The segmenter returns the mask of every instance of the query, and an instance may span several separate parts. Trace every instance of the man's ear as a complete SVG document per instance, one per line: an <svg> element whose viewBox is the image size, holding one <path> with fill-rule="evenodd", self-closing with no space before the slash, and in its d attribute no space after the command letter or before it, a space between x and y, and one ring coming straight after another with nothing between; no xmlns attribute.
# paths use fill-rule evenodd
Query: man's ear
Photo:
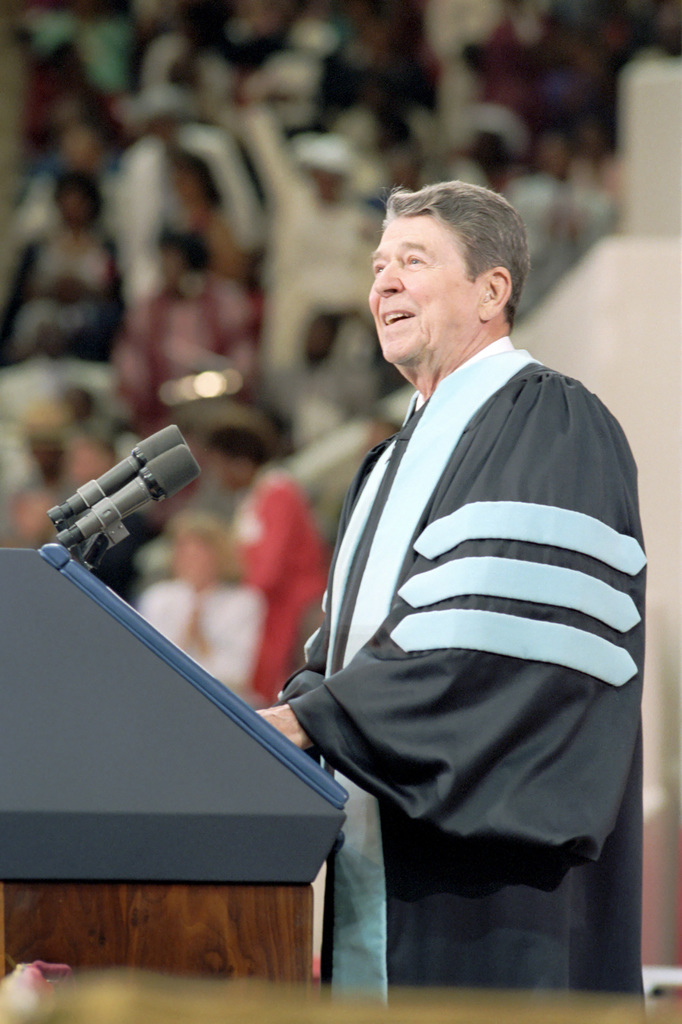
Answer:
<svg viewBox="0 0 682 1024"><path fill-rule="evenodd" d="M504 267L495 267L481 275L481 296L479 304L479 315L484 322L488 322L503 313L511 293L512 285L510 272Z"/></svg>

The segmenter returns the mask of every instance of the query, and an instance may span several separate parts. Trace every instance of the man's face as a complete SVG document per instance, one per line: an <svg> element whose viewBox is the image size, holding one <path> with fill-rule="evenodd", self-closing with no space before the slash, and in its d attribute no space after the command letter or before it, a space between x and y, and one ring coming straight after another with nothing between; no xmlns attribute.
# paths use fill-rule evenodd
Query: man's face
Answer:
<svg viewBox="0 0 682 1024"><path fill-rule="evenodd" d="M384 358L393 364L421 391L430 393L441 378L451 372L475 352L482 325L478 313L482 299L483 285L480 279L470 281L454 235L430 214L396 218L386 228L374 258L374 281L370 293L369 300Z"/></svg>

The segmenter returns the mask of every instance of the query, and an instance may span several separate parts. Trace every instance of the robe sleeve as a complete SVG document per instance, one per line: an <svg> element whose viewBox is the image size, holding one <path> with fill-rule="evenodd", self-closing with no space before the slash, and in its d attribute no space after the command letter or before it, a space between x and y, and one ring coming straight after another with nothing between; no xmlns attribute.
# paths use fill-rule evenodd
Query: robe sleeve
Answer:
<svg viewBox="0 0 682 1024"><path fill-rule="evenodd" d="M563 850L577 861L597 858L616 821L639 737L643 647L644 555L637 506L636 467L620 427L603 405L580 384L543 369L511 383L481 409L469 425L427 507L407 555L389 615L371 639L342 670L325 679L321 654L291 681L284 694L303 727L329 763L370 793L458 840L495 840Z"/></svg>

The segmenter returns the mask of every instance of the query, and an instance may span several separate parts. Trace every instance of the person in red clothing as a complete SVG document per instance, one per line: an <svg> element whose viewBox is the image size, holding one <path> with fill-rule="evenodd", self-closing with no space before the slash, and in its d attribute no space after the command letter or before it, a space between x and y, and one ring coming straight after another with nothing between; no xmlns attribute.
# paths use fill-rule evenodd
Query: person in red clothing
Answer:
<svg viewBox="0 0 682 1024"><path fill-rule="evenodd" d="M217 427L210 432L206 443L210 468L223 487L238 495L234 518L234 525L243 571L243 582L261 591L266 598L266 614L262 641L250 687L265 705L272 704L288 676L303 663L303 643L322 620L321 600L325 590L329 561L329 552L304 491L290 475L272 463L273 447L268 437L255 427L240 424Z"/></svg>

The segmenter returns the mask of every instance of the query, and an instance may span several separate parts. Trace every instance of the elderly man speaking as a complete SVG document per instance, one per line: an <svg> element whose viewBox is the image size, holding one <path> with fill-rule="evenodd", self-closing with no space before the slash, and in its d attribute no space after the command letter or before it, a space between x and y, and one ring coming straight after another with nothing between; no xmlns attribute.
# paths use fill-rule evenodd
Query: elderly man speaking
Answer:
<svg viewBox="0 0 682 1024"><path fill-rule="evenodd" d="M335 988L384 992L390 984L640 992L641 767L640 718L645 560L638 510L636 468L622 430L604 405L578 382L541 365L526 352L515 350L509 338L529 263L523 222L503 197L479 186L452 182L390 194L369 300L384 355L417 389L406 422L398 434L368 454L347 496L329 582L324 623L309 645L306 664L285 686L280 705L264 712L266 719L302 748L313 746L350 789L344 842L330 864L324 959Z"/></svg>

